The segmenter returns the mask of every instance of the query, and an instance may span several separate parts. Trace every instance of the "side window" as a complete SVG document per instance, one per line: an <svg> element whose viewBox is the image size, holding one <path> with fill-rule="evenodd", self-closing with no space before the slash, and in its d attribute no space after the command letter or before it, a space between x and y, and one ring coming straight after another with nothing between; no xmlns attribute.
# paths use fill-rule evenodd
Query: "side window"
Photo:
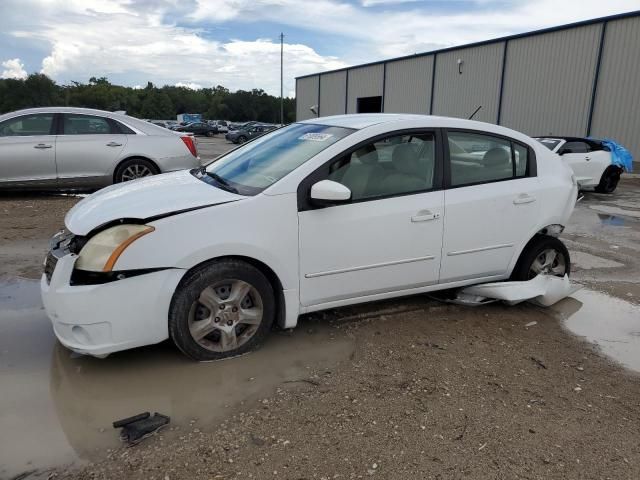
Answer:
<svg viewBox="0 0 640 480"><path fill-rule="evenodd" d="M529 151L527 147L518 143L489 135L467 132L448 132L449 155L452 187L497 181L518 177L523 177L528 175Z"/></svg>
<svg viewBox="0 0 640 480"><path fill-rule="evenodd" d="M108 134L113 133L109 121L105 118L96 116L79 114L63 114L63 135Z"/></svg>
<svg viewBox="0 0 640 480"><path fill-rule="evenodd" d="M516 143L512 143L513 147L515 163L515 177L523 177L527 176L529 159L528 156L528 148L520 144Z"/></svg>
<svg viewBox="0 0 640 480"><path fill-rule="evenodd" d="M119 133L129 135L134 135L137 133L127 126L117 121L113 120L112 119L113 124L118 131L119 129L119 132L113 132L115 133ZM164 128L169 128L169 125L161 125L166 127Z"/></svg>
<svg viewBox="0 0 640 480"><path fill-rule="evenodd" d="M584 142L576 141L571 141L564 144L561 149L561 155L567 153L588 153L590 149L588 145Z"/></svg>
<svg viewBox="0 0 640 480"><path fill-rule="evenodd" d="M25 115L6 120L0 124L0 137L19 136L26 136L51 135L54 113L45 113L40 114Z"/></svg>
<svg viewBox="0 0 640 480"><path fill-rule="evenodd" d="M360 200L386 196L406 194L429 190L433 188L435 165L435 138L433 133L423 133L419 134L408 134L389 137L368 144L334 162L330 167L329 179L343 184L351 190L353 200Z"/></svg>

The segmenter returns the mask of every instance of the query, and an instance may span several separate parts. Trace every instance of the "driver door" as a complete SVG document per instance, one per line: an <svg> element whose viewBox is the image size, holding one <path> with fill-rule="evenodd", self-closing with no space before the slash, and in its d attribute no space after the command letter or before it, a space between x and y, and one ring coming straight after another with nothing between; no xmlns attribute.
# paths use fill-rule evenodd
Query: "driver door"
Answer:
<svg viewBox="0 0 640 480"><path fill-rule="evenodd" d="M420 130L376 139L329 162L300 184L299 222L300 290L301 303L305 306L326 304L352 298L370 298L375 295L414 289L437 283L439 275L444 211L444 193L441 188L442 155L435 132ZM322 207L313 204L308 197L312 184L325 179L336 181L351 189L352 199L346 203Z"/></svg>

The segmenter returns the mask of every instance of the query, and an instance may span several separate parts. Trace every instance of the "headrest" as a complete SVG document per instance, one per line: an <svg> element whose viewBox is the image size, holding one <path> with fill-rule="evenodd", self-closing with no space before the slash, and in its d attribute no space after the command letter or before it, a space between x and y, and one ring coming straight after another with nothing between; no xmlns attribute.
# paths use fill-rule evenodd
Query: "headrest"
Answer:
<svg viewBox="0 0 640 480"><path fill-rule="evenodd" d="M483 158L483 164L486 166L504 166L510 163L510 151L500 147L496 147L491 149L486 152Z"/></svg>
<svg viewBox="0 0 640 480"><path fill-rule="evenodd" d="M368 165L374 164L378 162L378 154L376 148L371 144L369 144L359 149L354 152L355 157L363 164L370 164Z"/></svg>
<svg viewBox="0 0 640 480"><path fill-rule="evenodd" d="M420 169L418 161L418 152L416 146L412 144L405 143L396 146L393 152L392 159L393 165L398 172L410 175L415 175L420 173Z"/></svg>

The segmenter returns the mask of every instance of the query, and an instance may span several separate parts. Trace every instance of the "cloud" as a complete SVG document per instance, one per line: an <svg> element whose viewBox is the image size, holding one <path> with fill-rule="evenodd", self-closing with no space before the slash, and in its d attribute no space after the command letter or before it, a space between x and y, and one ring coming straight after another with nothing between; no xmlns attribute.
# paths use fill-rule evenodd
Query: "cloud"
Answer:
<svg viewBox="0 0 640 480"><path fill-rule="evenodd" d="M203 88L202 85L196 83L190 82L186 83L182 82L178 82L174 84L177 87L182 87L193 90L198 90Z"/></svg>
<svg viewBox="0 0 640 480"><path fill-rule="evenodd" d="M354 64L437 49L637 9L637 0L489 0L460 0L445 2L424 2L404 0L317 0L301 2L297 0L50 0L1 0L0 5L0 35L11 36L36 50L47 49L42 59L42 72L59 81L85 80L92 76L103 76L136 85L151 81L155 84L177 84L208 87L220 84L233 90L261 88L272 94L280 94L280 47L277 41L250 35L253 29L274 28L274 38L281 29L292 32L285 37L285 92L295 91L294 77ZM305 31L305 43L293 40L300 31ZM21 62L19 72L24 72Z"/></svg>
<svg viewBox="0 0 640 480"><path fill-rule="evenodd" d="M156 8L150 14L143 8L132 8L129 2L122 1L110 6L105 2L93 2L98 9L89 8L83 9L73 0L67 8L61 3L57 6L63 10L54 16L46 16L30 19L29 28L13 25L0 29L23 41L49 46L49 53L43 58L41 72L59 81L84 80L92 76L112 78L135 78L135 85L146 79L156 84L180 84L190 87L223 85L233 90L260 88L272 94L280 94L280 44L268 39L219 41L205 36L201 28L180 26L166 21ZM294 77L312 72L343 67L345 63L332 56L321 55L307 45L296 43L284 43L285 92L295 90ZM37 0L30 0L32 6L36 6Z"/></svg>
<svg viewBox="0 0 640 480"><path fill-rule="evenodd" d="M316 0L302 3L297 0L231 0L225 3L224 9L209 0L195 0L197 6L189 16L195 21L223 22L233 18L237 22L253 23L265 21L279 23L360 41L359 52L351 52L348 60L361 62L414 53L493 38L637 9L637 0L609 0L605 2L598 0L508 0L466 0L447 2L447 8L433 9L428 2L409 2L401 0L361 0L370 5L386 6L383 10L366 8L340 0ZM401 2L405 4L400 8L396 4Z"/></svg>
<svg viewBox="0 0 640 480"><path fill-rule="evenodd" d="M19 58L15 58L4 61L0 64L4 70L0 73L0 78L7 79L25 79L28 75L21 60Z"/></svg>

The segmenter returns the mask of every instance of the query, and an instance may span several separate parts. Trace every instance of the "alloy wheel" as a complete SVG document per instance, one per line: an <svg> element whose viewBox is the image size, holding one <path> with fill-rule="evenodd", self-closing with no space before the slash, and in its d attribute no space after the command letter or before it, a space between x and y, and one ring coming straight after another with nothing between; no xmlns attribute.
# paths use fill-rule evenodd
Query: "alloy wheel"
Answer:
<svg viewBox="0 0 640 480"><path fill-rule="evenodd" d="M224 352L234 350L240 347L250 340L258 329L262 321L264 309L262 299L256 288L245 281L234 279L229 279L206 287L200 294L197 300L191 306L188 319L191 336L199 345L208 350L216 352Z"/></svg>
<svg viewBox="0 0 640 480"><path fill-rule="evenodd" d="M121 179L123 182L135 179L153 175L151 171L147 166L140 164L133 164L129 166L122 172Z"/></svg>
<svg viewBox="0 0 640 480"><path fill-rule="evenodd" d="M562 253L554 249L550 248L542 251L536 258L531 265L529 272L529 280L540 274L544 274L562 277L564 276L567 270L566 263L567 265L566 259Z"/></svg>

